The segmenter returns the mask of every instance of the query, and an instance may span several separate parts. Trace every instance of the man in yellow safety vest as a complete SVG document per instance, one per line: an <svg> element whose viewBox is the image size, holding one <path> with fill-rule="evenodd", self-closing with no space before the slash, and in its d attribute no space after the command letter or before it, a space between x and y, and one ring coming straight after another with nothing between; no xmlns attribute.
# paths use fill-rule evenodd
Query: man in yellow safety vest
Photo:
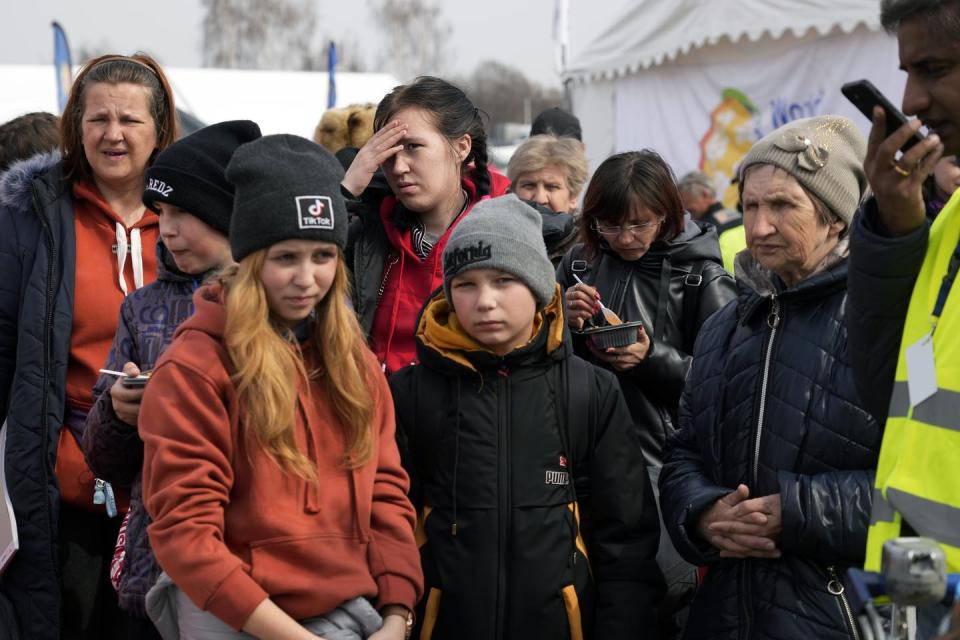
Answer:
<svg viewBox="0 0 960 640"><path fill-rule="evenodd" d="M875 197L865 202L852 228L848 318L851 356L863 405L886 427L876 476L871 524L867 540L866 569L878 571L884 541L903 535L921 535L935 539L946 553L949 572L960 572L960 321L960 286L953 287L960 264L960 194L952 198L931 227L926 218L921 186L942 154L960 154L960 0L881 0L881 23L898 38L900 64L908 76L902 104L904 114L918 116L887 137L883 109L876 108L864 166ZM925 124L929 131L925 139L902 153L897 151Z"/></svg>

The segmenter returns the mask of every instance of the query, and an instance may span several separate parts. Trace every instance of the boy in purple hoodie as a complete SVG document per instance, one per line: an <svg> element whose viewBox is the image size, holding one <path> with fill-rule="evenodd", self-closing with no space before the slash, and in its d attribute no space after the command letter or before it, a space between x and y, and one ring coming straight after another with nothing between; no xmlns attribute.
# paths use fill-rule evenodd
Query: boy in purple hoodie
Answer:
<svg viewBox="0 0 960 640"><path fill-rule="evenodd" d="M112 485L131 488L130 506L119 534L110 578L118 592L120 605L137 619L129 637L160 638L145 612L145 596L161 572L147 540L148 516L141 499L141 473L144 449L137 430L137 419L144 386L127 386L124 379L148 372L170 342L178 325L193 313L192 294L206 277L233 262L227 237L235 192L225 177L225 169L237 147L262 136L258 126L250 121L229 121L206 127L184 138L161 152L147 172L147 185L143 194L144 204L160 215L160 241L157 245L158 280L130 294L122 304L117 331L104 369L124 372L124 378L102 373L94 389L95 404L87 416L82 444L88 464L98 478L93 501L105 504L109 514L116 511Z"/></svg>

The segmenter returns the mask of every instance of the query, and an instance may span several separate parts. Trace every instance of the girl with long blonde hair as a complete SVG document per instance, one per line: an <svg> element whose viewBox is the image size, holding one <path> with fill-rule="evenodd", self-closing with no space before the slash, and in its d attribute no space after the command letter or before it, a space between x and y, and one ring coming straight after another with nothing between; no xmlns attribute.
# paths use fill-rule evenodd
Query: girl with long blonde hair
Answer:
<svg viewBox="0 0 960 640"><path fill-rule="evenodd" d="M356 318L348 306L348 279L342 256L348 219L338 185L343 173L333 156L306 139L286 135L266 137L239 148L228 166L227 177L237 190L229 238L236 265L194 295L196 313L181 328L151 377L140 414L140 429L144 444L144 501L154 521L148 532L164 575L148 596L147 608L166 638L345 638L399 640L405 637L412 610L422 591L422 575L413 534L415 515L407 497L408 484L395 443L392 401L376 360L365 345Z"/></svg>

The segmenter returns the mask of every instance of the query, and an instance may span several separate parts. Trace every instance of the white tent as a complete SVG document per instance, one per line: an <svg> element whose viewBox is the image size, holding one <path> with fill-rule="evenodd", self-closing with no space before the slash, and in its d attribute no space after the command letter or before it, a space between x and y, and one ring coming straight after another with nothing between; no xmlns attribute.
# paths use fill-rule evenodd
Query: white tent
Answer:
<svg viewBox="0 0 960 640"><path fill-rule="evenodd" d="M251 119L258 123L264 133L291 133L311 138L315 127L327 104L327 72L303 72L170 68L165 70L173 87L178 106L208 124L233 119ZM46 111L58 113L54 65L0 65L0 123L31 111ZM399 82L391 75L367 73L337 73L336 77L337 105L371 102L376 103Z"/></svg>
<svg viewBox="0 0 960 640"><path fill-rule="evenodd" d="M849 116L866 134L870 123L839 93L842 83L868 77L895 105L900 103L906 77L898 70L897 42L879 27L879 0L636 0L571 63L568 73L574 113L580 118L592 168L610 153L650 147L661 153L679 175L699 167L712 176L720 192L729 184L735 165L756 138L795 118L831 113Z"/></svg>

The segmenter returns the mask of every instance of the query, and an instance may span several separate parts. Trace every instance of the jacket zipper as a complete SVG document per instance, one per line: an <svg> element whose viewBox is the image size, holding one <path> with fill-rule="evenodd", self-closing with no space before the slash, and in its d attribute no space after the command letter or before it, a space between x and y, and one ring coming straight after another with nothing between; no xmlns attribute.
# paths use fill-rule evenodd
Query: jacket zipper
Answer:
<svg viewBox="0 0 960 640"><path fill-rule="evenodd" d="M745 559L740 563L739 572L740 592L742 596L741 600L744 624L741 628L740 638L743 640L750 640L752 632L752 621L751 617L752 607L752 602L750 584L750 571L752 566L750 559Z"/></svg>
<svg viewBox="0 0 960 640"><path fill-rule="evenodd" d="M774 293L771 297L772 304L770 312L767 318L767 323L771 330L767 345L762 376L761 388L753 455L751 493L757 491L759 458L762 434L764 423L766 399L773 349L781 318L780 313L780 302Z"/></svg>
<svg viewBox="0 0 960 640"><path fill-rule="evenodd" d="M855 640L861 640L860 634L851 608L845 594L845 589L843 584L839 579L835 567L831 566L827 568L830 578L827 588L830 593L838 598L841 606L841 612L851 637Z"/></svg>
<svg viewBox="0 0 960 640"><path fill-rule="evenodd" d="M510 455L508 419L509 411L509 373L505 367L500 369L498 379L499 444L501 471L499 475L500 521L498 560L498 582L497 605L496 636L499 640L505 637L504 632L506 620L506 596L508 581L506 557L511 526L511 518L509 494L510 490Z"/></svg>
<svg viewBox="0 0 960 640"><path fill-rule="evenodd" d="M771 297L772 306L767 318L767 323L771 330L766 347L757 414L757 427L755 436L751 472L751 494L755 491L758 481L758 473L759 457L764 419L767 392L773 349L780 321L780 302L774 293ZM746 633L740 637L748 639L751 637L752 620L751 616L752 608L751 587L750 582L752 562L749 558L741 562L741 592L743 599L744 629Z"/></svg>
<svg viewBox="0 0 960 640"><path fill-rule="evenodd" d="M49 257L47 265L46 313L43 336L44 335L42 387L43 391L41 403L42 435L42 448L45 457L49 449L50 440L49 427L46 423L48 408L48 392L52 343L53 305L55 294L53 283L55 266L58 261L56 243L52 229L40 204L35 190L32 198L35 209L40 213L39 217L48 237L49 243ZM61 572L58 559L51 544L51 563L59 582L61 576ZM47 505L46 514L47 529L56 539L56 533L52 529L50 514L50 505ZM43 470L44 488L50 485L50 471L44 463Z"/></svg>

